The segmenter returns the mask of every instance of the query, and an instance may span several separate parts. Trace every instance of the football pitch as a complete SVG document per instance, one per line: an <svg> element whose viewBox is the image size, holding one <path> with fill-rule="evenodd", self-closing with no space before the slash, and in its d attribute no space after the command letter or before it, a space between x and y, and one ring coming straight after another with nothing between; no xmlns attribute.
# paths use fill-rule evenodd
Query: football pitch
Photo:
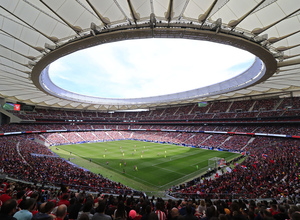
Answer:
<svg viewBox="0 0 300 220"><path fill-rule="evenodd" d="M129 140L116 141L67 145L63 145L51 148L53 152L66 159L74 163L95 173L100 174L114 181L122 183L136 190L147 192L154 192L163 191L170 188L171 186L180 184L193 179L206 172L208 168L208 159L215 157L219 157L229 161L241 155L224 151L217 151L194 148L174 145Z"/></svg>

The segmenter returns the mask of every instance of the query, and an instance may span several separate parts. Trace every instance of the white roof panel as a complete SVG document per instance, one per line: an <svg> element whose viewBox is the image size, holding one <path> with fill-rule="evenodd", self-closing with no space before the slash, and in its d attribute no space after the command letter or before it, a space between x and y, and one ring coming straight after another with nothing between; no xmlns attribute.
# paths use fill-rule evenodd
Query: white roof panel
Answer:
<svg viewBox="0 0 300 220"><path fill-rule="evenodd" d="M219 94L212 94L200 98L207 100L221 100L227 97L241 98L252 95L273 93L277 91L289 93L299 90L300 78L300 0L266 0L260 5L261 0L175 0L155 0L151 1L145 0L100 0L4 0L0 0L0 93L2 97L12 101L22 101L48 107L82 108L107 110L114 109L131 109L137 106L163 106L174 103L183 104L200 99L199 97L189 97L185 100L178 99L169 101L156 98L157 102L149 103L129 103L123 104L101 103L89 103L73 100L64 99L50 95L37 86L32 77L32 67L38 65L47 60L53 49L45 48L45 44L49 44L50 48L59 49L72 43L83 42L87 38L96 38L107 30L111 31L116 40L125 38L130 31L129 38L148 38L153 36L145 34L148 33L157 33L156 37L184 37L197 38L192 34L177 27L186 24L190 24L187 30L193 30L202 34L206 31L214 33L215 37L219 37L223 34L227 36L234 36L248 42L258 44L275 57L276 63L274 69L278 68L277 72L257 84L225 93L224 86L231 86L229 82L217 85L220 91L224 91ZM157 22L155 27L150 27L150 16L153 11ZM222 19L222 27L214 29L212 23L220 18ZM91 30L91 23L95 23L100 31L93 36ZM254 41L265 34L269 35L266 41ZM198 19L203 14L207 15L206 19L203 24ZM241 19L235 26L229 26L230 21ZM171 19L168 25L167 14L170 6ZM207 92L215 91L216 87L206 88ZM168 32L169 25L174 25L172 33ZM119 30L120 35L114 34L115 29L123 28ZM252 31L259 28L263 30L257 33ZM233 80L242 83L241 78ZM136 25L134 22L134 18L138 19ZM95 40L92 45L98 44ZM272 40L279 37L278 41Z"/></svg>
<svg viewBox="0 0 300 220"><path fill-rule="evenodd" d="M149 16L152 12L151 13L150 1L146 0L133 0L131 1L134 8L137 14L138 13L140 17L141 18L145 18L145 19L149 17Z"/></svg>

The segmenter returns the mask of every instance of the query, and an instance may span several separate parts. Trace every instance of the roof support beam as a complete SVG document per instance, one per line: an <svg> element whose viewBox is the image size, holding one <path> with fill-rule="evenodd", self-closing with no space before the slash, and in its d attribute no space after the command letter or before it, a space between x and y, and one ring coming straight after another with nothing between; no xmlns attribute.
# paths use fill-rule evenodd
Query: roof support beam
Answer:
<svg viewBox="0 0 300 220"><path fill-rule="evenodd" d="M114 2L122 13L126 19L129 23L131 26L131 21L130 20L126 14L123 10L122 8L117 1L118 0L114 0Z"/></svg>
<svg viewBox="0 0 300 220"><path fill-rule="evenodd" d="M300 64L300 58L298 59L287 61L279 62L277 66L278 67L282 67L296 65Z"/></svg>
<svg viewBox="0 0 300 220"><path fill-rule="evenodd" d="M2 55L0 55L0 57L1 57L10 61L16 63L20 65L28 68L27 64L25 64L21 63L9 58Z"/></svg>
<svg viewBox="0 0 300 220"><path fill-rule="evenodd" d="M254 8L249 11L244 15L238 19L237 20L233 20L228 23L228 26L232 28L231 30L232 30L247 17L254 11L263 3L266 1L264 0L261 1L261 2L257 4Z"/></svg>
<svg viewBox="0 0 300 220"><path fill-rule="evenodd" d="M296 44L298 45L293 45L288 47L282 46L275 49L279 51L280 51L280 52L288 50L296 47L300 46L300 44Z"/></svg>
<svg viewBox="0 0 300 220"><path fill-rule="evenodd" d="M74 26L67 21L61 16L57 13L48 5L43 1L45 0L40 0L40 2L46 6L49 10L57 16L68 26L78 35L79 35L79 33L83 30L80 27L76 26Z"/></svg>
<svg viewBox="0 0 300 220"><path fill-rule="evenodd" d="M279 20L263 28L256 28L252 30L252 33L256 35L258 35L272 27L284 20L294 14L298 12L299 10L300 12L300 9L297 9L297 10L293 12Z"/></svg>
<svg viewBox="0 0 300 220"><path fill-rule="evenodd" d="M137 21L141 19L140 18L138 14L136 12L133 6L131 1L129 0L127 0L128 5L131 13L131 15L136 25L137 23Z"/></svg>
<svg viewBox="0 0 300 220"><path fill-rule="evenodd" d="M1 72L16 76L17 77L19 77L23 79L28 79L28 77L21 76L17 74L7 71L0 69L0 74ZM28 81L26 82L19 79L17 80L20 81L21 81L25 83L28 83ZM10 79L9 76L8 79ZM1 67L1 63L0 65Z"/></svg>
<svg viewBox="0 0 300 220"><path fill-rule="evenodd" d="M174 14L173 9L173 0L169 0L169 4L167 12L165 14L165 18L166 18L168 22L170 22Z"/></svg>
<svg viewBox="0 0 300 220"><path fill-rule="evenodd" d="M182 18L185 11L188 5L190 0L186 0L185 4L179 16L178 20L180 20Z"/></svg>
<svg viewBox="0 0 300 220"><path fill-rule="evenodd" d="M15 14L11 12L2 6L0 6L1 8L16 18L21 21L34 30L48 39L54 43L56 43L58 40L59 39L55 37L51 37L40 31L33 26L28 23L24 20L19 17Z"/></svg>
<svg viewBox="0 0 300 220"><path fill-rule="evenodd" d="M150 0L151 13L155 13L154 12L153 0Z"/></svg>
<svg viewBox="0 0 300 220"><path fill-rule="evenodd" d="M300 32L300 30L297 31L292 33L291 33L287 35L285 35L281 37L275 38L277 37L272 37L268 39L268 42L272 44L273 43L275 43L286 38L291 36Z"/></svg>
<svg viewBox="0 0 300 220"><path fill-rule="evenodd" d="M28 74L28 72L20 70L16 68L9 66L5 64L0 63L0 65L1 65L8 68L18 71L23 73Z"/></svg>
<svg viewBox="0 0 300 220"><path fill-rule="evenodd" d="M109 19L102 16L92 3L91 4L90 0L86 0L86 1L98 17L104 25L105 26L107 27L110 23Z"/></svg>
<svg viewBox="0 0 300 220"><path fill-rule="evenodd" d="M41 53L45 50L41 47L37 47L33 46L26 42L7 32L2 29L1 30L1 31L13 38L32 48L37 51Z"/></svg>
<svg viewBox="0 0 300 220"><path fill-rule="evenodd" d="M208 9L204 14L199 15L198 20L198 21L202 23L200 28L202 28L202 27L207 19L208 19L208 17L211 12L215 6L218 1L219 0L214 0L214 1Z"/></svg>
<svg viewBox="0 0 300 220"><path fill-rule="evenodd" d="M1 44L0 43L0 47L2 47L10 51L19 55L28 59L32 60L36 59L32 56L27 56L16 51Z"/></svg>

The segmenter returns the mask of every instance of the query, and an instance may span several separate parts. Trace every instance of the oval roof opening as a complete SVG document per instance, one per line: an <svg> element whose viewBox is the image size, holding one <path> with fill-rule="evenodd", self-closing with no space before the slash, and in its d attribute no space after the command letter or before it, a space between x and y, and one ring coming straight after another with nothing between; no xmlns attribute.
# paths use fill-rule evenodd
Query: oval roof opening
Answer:
<svg viewBox="0 0 300 220"><path fill-rule="evenodd" d="M135 98L157 96L182 92L207 86L232 78L242 73L252 65L255 59L254 55L244 50L222 44L205 41L181 39L154 39L150 39L128 40L104 44L90 48L78 51L57 60L50 65L49 74L51 81L57 86L74 93L90 96L106 98Z"/></svg>

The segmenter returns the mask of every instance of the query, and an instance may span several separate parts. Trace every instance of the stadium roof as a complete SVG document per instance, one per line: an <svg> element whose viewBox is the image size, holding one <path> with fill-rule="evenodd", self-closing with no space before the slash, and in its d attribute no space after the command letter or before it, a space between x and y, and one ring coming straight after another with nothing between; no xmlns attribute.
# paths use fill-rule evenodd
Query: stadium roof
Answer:
<svg viewBox="0 0 300 220"><path fill-rule="evenodd" d="M139 109L216 100L232 99L278 94L292 94L300 91L300 0L294 0L126 0L8 0L0 0L0 96L8 101L25 103L42 107L50 107L72 109L103 110L118 110ZM255 63L246 71L235 78L211 86L176 94L138 99L109 99L84 96L68 92L53 85L48 78L47 68L52 62L61 57L81 49L104 43L130 39L153 38L177 38L206 40L230 45L247 50L257 56Z"/></svg>

